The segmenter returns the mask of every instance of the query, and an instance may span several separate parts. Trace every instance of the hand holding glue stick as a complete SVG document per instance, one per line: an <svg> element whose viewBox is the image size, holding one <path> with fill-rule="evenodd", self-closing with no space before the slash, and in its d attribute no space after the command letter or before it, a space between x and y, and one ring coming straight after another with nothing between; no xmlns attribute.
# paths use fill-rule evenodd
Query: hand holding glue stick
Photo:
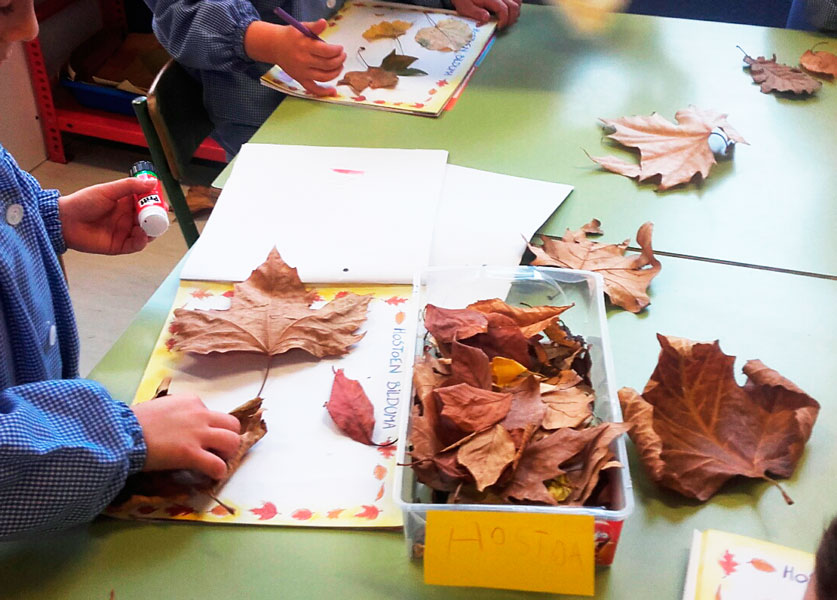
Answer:
<svg viewBox="0 0 837 600"><path fill-rule="evenodd" d="M130 176L145 180L152 180L156 183L153 188L144 194L135 194L137 218L140 226L149 237L158 237L166 231L169 225L168 212L168 206L163 198L161 182L157 176L152 163L148 161L139 161L132 166L129 172Z"/></svg>

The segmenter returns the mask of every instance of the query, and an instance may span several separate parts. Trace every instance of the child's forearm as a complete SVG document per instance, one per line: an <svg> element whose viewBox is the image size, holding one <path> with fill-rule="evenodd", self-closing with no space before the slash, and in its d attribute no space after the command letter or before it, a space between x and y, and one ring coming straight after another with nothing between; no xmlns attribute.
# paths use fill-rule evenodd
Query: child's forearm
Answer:
<svg viewBox="0 0 837 600"><path fill-rule="evenodd" d="M0 391L0 539L66 528L90 520L103 510L122 487L128 475L140 470L145 462L146 451L141 429L131 410L120 402L114 401L100 385L88 379L47 381L17 386Z"/></svg>

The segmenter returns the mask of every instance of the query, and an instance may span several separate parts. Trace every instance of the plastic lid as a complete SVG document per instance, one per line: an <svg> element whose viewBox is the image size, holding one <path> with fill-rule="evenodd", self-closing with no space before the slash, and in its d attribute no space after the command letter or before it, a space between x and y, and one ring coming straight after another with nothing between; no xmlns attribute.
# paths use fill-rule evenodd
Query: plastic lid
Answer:
<svg viewBox="0 0 837 600"><path fill-rule="evenodd" d="M169 221L167 211L160 206L152 205L144 208L139 212L138 218L141 228L151 237L158 237L164 233L169 227Z"/></svg>
<svg viewBox="0 0 837 600"><path fill-rule="evenodd" d="M130 176L133 177L140 173L144 171L149 171L156 174L155 168L152 162L148 161L138 161L130 168L129 173Z"/></svg>

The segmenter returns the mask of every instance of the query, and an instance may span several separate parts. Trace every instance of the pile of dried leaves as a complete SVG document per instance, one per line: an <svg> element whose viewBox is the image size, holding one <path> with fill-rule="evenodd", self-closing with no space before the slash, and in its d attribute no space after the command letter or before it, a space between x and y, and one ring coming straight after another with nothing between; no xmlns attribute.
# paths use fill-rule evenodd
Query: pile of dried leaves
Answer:
<svg viewBox="0 0 837 600"><path fill-rule="evenodd" d="M607 505L609 488L601 474L604 470L622 467L610 449L610 443L630 427L622 423L595 424L592 409L594 394L589 378L590 362L588 346L583 338L573 335L559 318L570 306L513 307L498 299L478 301L464 309L447 309L428 304L424 313L428 336L425 352L414 368L414 403L410 420L409 452L417 479L445 496L448 503L539 503L551 505Z"/></svg>

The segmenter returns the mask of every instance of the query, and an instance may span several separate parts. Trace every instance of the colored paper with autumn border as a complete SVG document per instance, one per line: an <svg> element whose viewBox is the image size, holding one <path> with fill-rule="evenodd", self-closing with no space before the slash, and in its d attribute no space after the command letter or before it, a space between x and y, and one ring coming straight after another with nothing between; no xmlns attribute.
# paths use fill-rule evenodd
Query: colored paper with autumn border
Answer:
<svg viewBox="0 0 837 600"><path fill-rule="evenodd" d="M453 11L381 2L348 1L329 21L329 27L320 35L326 42L342 45L348 55L341 76L320 85L336 87L337 96L316 96L309 93L276 65L261 77L262 84L292 96L339 104L355 105L428 116L438 116L461 88L495 33L496 20L479 26L474 20L459 16ZM391 51L418 59L409 65L428 74L423 76L399 77L394 87L367 88L360 94L348 86L336 84L349 72L364 72L369 66L378 67ZM443 52L427 48L415 39L418 32L429 27L437 27L448 19L469 25L474 38L458 51ZM365 39L362 34L385 22L392 23L398 22L411 24L403 34Z"/></svg>
<svg viewBox="0 0 837 600"><path fill-rule="evenodd" d="M363 340L342 357L317 359L298 349L272 358L270 374L262 393L264 414L269 433L248 452L235 474L218 494L218 499L235 513L204 495L156 499L138 495L106 512L114 517L134 519L167 519L247 524L340 527L394 527L402 525L401 509L393 502L391 490L396 464L395 445L377 447L360 444L340 432L326 410L335 368L343 368L348 376L361 381L375 409L375 441L396 440L398 404L408 404L416 312L411 309L411 286L400 285L376 285L364 287L317 287L314 307L350 292L372 295ZM227 283L182 281L133 401L140 402L151 399L162 378L171 377L170 393L196 392L210 408L226 412L255 395L260 385L267 357L247 352L203 355L193 355L173 350L171 327L175 309L227 309L234 287Z"/></svg>

